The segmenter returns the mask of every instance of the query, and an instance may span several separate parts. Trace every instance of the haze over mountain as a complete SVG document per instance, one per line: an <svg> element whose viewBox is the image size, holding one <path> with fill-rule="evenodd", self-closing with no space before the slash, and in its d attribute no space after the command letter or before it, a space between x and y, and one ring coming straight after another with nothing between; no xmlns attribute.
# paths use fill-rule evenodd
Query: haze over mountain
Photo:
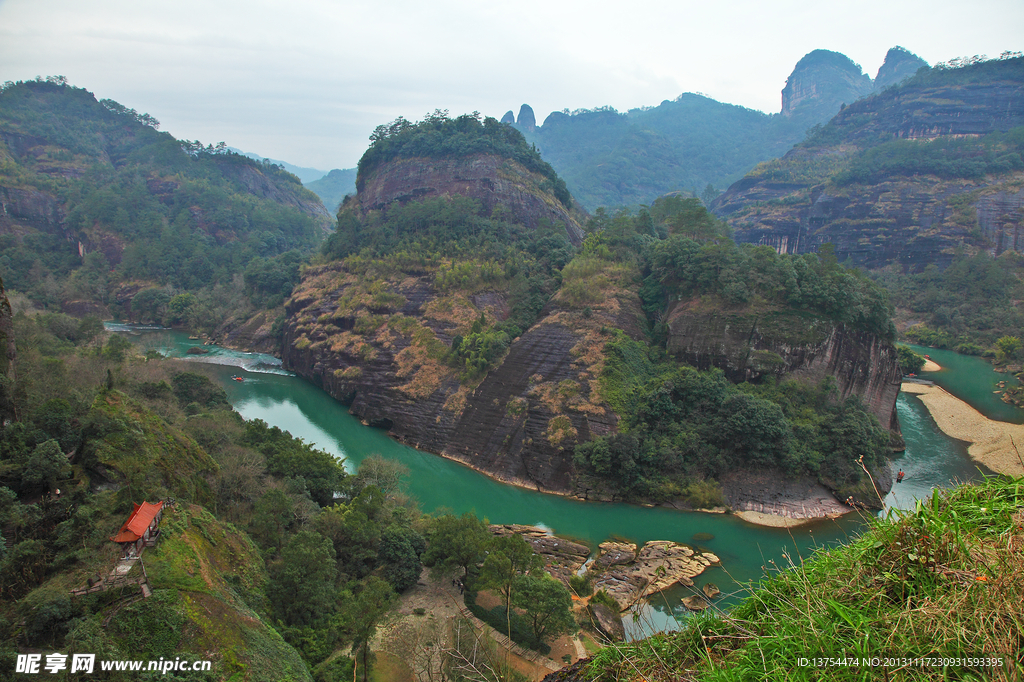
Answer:
<svg viewBox="0 0 1024 682"><path fill-rule="evenodd" d="M815 125L827 122L842 106L913 75L926 62L902 47L890 48L874 80L862 72L861 67L840 53L815 49L798 62L786 82L779 113L769 114L739 106L721 103L699 93L686 93L653 107L640 107L621 113L610 107L550 113L538 127L532 107L523 104L516 119L509 110L501 120L514 124L565 179L571 191L589 211L602 206L645 204L666 193L685 189L699 195L710 187L708 201L759 162L782 155Z"/></svg>

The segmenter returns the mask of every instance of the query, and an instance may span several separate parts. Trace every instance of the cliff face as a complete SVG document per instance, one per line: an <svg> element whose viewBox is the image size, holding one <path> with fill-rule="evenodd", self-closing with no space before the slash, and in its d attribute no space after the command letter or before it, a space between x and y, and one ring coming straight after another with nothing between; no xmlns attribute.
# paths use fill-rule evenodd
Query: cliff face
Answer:
<svg viewBox="0 0 1024 682"><path fill-rule="evenodd" d="M383 209L393 202L402 202L438 196L466 196L479 200L489 214L499 205L509 212L513 221L535 229L541 221L564 224L569 240L578 245L583 237L582 224L587 217L578 209L567 210L550 192L543 191L544 178L529 171L518 163L492 155L479 155L457 158L402 158L390 161L375 169L365 181L359 193L360 205L364 211Z"/></svg>
<svg viewBox="0 0 1024 682"><path fill-rule="evenodd" d="M719 367L733 381L756 380L767 375L790 378L817 384L832 376L835 380L840 398L855 395L861 398L878 420L898 439L899 427L896 412L896 401L900 388L901 375L894 346L872 334L852 330L810 314L796 311L739 309L734 311L704 308L699 300L675 303L668 311L669 351L699 368Z"/></svg>
<svg viewBox="0 0 1024 682"><path fill-rule="evenodd" d="M800 60L789 77L782 92L782 115L788 117L814 118L820 120L835 114L843 103L848 104L872 92L872 81L854 62L844 55L826 50L815 50Z"/></svg>
<svg viewBox="0 0 1024 682"><path fill-rule="evenodd" d="M920 68L928 66L927 62L902 47L897 46L890 49L887 53L884 61L877 73L873 83L875 90L880 90L900 82L915 75Z"/></svg>
<svg viewBox="0 0 1024 682"><path fill-rule="evenodd" d="M597 304L586 318L565 308L556 297L543 312L540 320L513 342L501 362L477 382L462 382L457 372L437 358L438 343L448 345L464 323L484 314L489 323L508 316L504 292L461 293L439 292L428 277L393 278L386 283L386 296L377 290L378 299L392 301L391 306L372 303L374 320L365 308L352 309L350 302L361 297L361 284L337 263L311 271L286 305L288 315L282 354L283 365L312 381L344 404L366 424L387 429L393 437L416 447L452 458L504 481L544 490L568 492L571 486L571 451L574 444L614 431L618 418L602 401L597 386L605 340L601 327L618 327L640 336L642 314L636 294L623 294L604 307Z"/></svg>
<svg viewBox="0 0 1024 682"><path fill-rule="evenodd" d="M915 76L903 85L846 107L814 138L790 151L780 160L761 164L717 199L712 209L732 225L737 241L768 244L781 253L811 253L824 243L834 243L839 260L851 259L856 264L874 268L894 261L917 270L930 263L945 264L959 245L999 253L1007 249L1021 249L1024 223L1024 173L1011 162L999 163L999 153L1020 154L1012 142L989 142L980 136L1024 126L1024 58Z"/></svg>
<svg viewBox="0 0 1024 682"><path fill-rule="evenodd" d="M15 380L16 341L15 341L11 306L5 292L2 279L0 279L0 377L7 377Z"/></svg>

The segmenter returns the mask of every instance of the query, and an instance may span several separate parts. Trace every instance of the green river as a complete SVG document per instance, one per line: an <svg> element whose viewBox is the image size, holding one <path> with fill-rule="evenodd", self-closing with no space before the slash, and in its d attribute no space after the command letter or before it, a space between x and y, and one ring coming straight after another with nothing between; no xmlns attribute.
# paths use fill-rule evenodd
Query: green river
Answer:
<svg viewBox="0 0 1024 682"><path fill-rule="evenodd" d="M835 521L823 521L789 530L751 525L733 516L680 511L623 504L585 502L501 484L458 463L396 443L385 432L362 425L342 405L310 383L280 368L280 362L270 356L243 353L212 346L205 356L186 356L187 348L200 344L180 332L109 324L108 329L126 332L141 347L212 364L233 406L247 419L259 418L344 459L351 471L362 458L374 453L401 461L409 470L408 489L427 513L444 507L458 513L472 511L494 523L515 523L542 526L593 546L613 536L640 543L652 540L670 540L690 544L719 555L722 567L714 567L697 578L697 585L714 581L728 596L717 604L727 604L743 597L740 584L759 579L767 567L786 565L785 553L796 561L811 554L815 548L846 539L861 527L862 521L856 513ZM889 506L907 508L918 498L927 497L933 487L980 478L979 469L968 459L964 445L940 433L920 400L902 393L897 406L907 449L896 462L908 475L887 499ZM990 366L982 360L920 348L943 366L943 386L986 412L994 389L978 390L969 397L954 390L964 376L996 377ZM679 587L652 599L652 603L638 612L635 622L626 624L631 636L676 627L687 613L678 600L686 593ZM699 534L710 534L710 539L694 539Z"/></svg>

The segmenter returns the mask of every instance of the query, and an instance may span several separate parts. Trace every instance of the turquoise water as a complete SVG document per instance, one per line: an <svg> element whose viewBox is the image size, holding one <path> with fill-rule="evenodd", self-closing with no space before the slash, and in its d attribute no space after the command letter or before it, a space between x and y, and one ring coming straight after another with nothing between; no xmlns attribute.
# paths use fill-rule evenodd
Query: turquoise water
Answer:
<svg viewBox="0 0 1024 682"><path fill-rule="evenodd" d="M790 530L753 526L733 516L680 511L623 504L585 502L504 485L455 462L399 444L383 431L366 427L348 413L346 408L306 381L281 369L279 361L269 356L243 353L212 347L209 355L186 356L188 347L200 345L183 334L166 330L131 330L133 340L144 348L215 365L214 370L234 407L247 419L259 418L344 459L350 471L365 457L374 453L400 461L409 469L408 490L426 513L446 508L456 513L471 511L493 523L516 523L542 526L593 546L612 537L643 543L650 540L670 540L698 546L719 556L722 564L699 577L696 583L715 582L726 594L738 592L740 584L759 579L767 566L787 564L784 553L798 560L822 545L842 541L857 533L863 522L856 513L835 521L825 520ZM907 479L890 495L889 504L902 507L912 506L914 497L928 497L932 486L946 486L952 480L970 480L981 476L967 458L963 445L939 433L918 399L903 395L897 405L908 449L897 463L908 473ZM657 597L639 614L640 622L626 624L633 635L673 627L688 614L678 601L687 592L679 587ZM726 605L741 597L734 594L717 603ZM711 539L694 541L697 533L711 534Z"/></svg>
<svg viewBox="0 0 1024 682"><path fill-rule="evenodd" d="M1009 404L1002 402L998 382L1005 381L1007 387L1019 385L1018 381L1013 374L996 372L988 361L978 357L957 354L953 351L910 345L913 350L922 355L930 355L931 359L942 367L942 371L932 372L922 372L919 377L933 381L950 393L971 405L988 418L1000 421L1016 423L1024 423L1024 410Z"/></svg>

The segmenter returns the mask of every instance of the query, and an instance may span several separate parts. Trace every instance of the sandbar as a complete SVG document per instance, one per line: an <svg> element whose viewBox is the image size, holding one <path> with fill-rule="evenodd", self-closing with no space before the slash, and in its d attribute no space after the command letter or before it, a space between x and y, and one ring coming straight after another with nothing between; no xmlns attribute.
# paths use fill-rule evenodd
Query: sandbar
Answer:
<svg viewBox="0 0 1024 682"><path fill-rule="evenodd" d="M734 515L752 524L768 527L779 528L792 528L822 520L828 516L805 518L792 518L774 514L770 514L754 511L736 511Z"/></svg>
<svg viewBox="0 0 1024 682"><path fill-rule="evenodd" d="M968 453L974 461L981 463L995 472L1016 477L1024 476L1024 426L989 419L968 404L938 386L905 382L901 385L903 392L917 395L927 408L940 430L951 437L969 443Z"/></svg>
<svg viewBox="0 0 1024 682"><path fill-rule="evenodd" d="M926 358L921 370L922 371L932 372L939 371L943 368L932 360Z"/></svg>

